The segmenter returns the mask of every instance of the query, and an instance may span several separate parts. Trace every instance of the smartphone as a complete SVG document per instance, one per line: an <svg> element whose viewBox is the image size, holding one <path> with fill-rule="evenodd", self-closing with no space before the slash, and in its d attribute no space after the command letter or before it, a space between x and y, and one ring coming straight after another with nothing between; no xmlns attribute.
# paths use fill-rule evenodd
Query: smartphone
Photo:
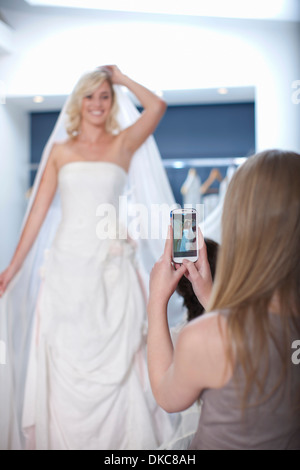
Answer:
<svg viewBox="0 0 300 470"><path fill-rule="evenodd" d="M184 258L193 262L198 260L198 215L196 209L175 209L171 211L171 222L173 230L173 258L174 262L181 264Z"/></svg>

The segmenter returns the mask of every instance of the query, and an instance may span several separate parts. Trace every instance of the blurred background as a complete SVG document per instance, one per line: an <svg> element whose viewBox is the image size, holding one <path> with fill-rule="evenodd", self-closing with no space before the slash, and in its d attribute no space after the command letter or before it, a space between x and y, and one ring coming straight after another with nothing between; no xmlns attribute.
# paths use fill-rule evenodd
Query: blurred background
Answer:
<svg viewBox="0 0 300 470"><path fill-rule="evenodd" d="M184 203L188 179L196 176L199 187L203 186L202 202L206 197L208 214L216 206L220 184L230 166L239 164L252 153L269 148L283 148L300 152L300 0L187 0L183 1L171 0L0 0L0 271L7 267L16 246L27 200L26 195L32 184L41 153L66 97L82 74L98 65L117 64L123 72L163 96L168 103L168 109L155 135L176 200L180 204Z"/></svg>

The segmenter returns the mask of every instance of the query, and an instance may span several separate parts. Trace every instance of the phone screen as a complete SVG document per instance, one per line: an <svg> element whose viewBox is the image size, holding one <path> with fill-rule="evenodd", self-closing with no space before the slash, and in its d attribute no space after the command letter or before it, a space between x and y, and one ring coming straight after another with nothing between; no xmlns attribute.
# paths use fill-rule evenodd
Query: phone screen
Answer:
<svg viewBox="0 0 300 470"><path fill-rule="evenodd" d="M196 212L187 211L185 212L173 213L173 247L174 257L177 258L193 257L197 256L197 242L196 238L197 232L197 225Z"/></svg>

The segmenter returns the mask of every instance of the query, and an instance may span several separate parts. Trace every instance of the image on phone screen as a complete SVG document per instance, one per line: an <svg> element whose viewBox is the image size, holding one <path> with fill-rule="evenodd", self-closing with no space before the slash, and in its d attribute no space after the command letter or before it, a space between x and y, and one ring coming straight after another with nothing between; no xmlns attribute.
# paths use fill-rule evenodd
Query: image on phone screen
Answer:
<svg viewBox="0 0 300 470"><path fill-rule="evenodd" d="M197 227L196 212L190 212L185 213L173 213L173 252L175 258L185 258L193 257L197 256L197 242L196 235Z"/></svg>

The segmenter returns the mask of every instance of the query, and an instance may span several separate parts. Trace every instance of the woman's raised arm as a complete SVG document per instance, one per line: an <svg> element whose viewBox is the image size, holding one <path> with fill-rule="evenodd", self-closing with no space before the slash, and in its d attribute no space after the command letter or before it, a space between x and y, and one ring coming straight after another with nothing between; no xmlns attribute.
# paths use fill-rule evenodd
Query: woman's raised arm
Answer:
<svg viewBox="0 0 300 470"><path fill-rule="evenodd" d="M132 125L123 131L123 146L131 156L155 130L166 110L167 106L165 101L145 87L125 75L115 66L106 66L105 68L110 72L112 81L115 84L126 86L137 98L143 107L143 111L140 118Z"/></svg>

